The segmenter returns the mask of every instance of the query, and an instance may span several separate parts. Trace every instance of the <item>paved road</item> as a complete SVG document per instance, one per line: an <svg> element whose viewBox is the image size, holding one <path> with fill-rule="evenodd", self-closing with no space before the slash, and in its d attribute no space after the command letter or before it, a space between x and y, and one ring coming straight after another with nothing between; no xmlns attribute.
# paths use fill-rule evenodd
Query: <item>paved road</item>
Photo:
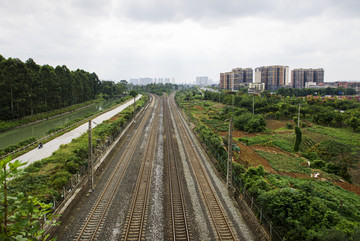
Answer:
<svg viewBox="0 0 360 241"><path fill-rule="evenodd" d="M75 138L80 136L88 130L88 123L86 123L48 142L40 149L36 148L28 152L23 155L15 159L23 162L27 162L26 166L36 161L43 159L52 155L52 153L59 149L60 145L69 143ZM130 105L134 103L134 100L130 100L122 105L97 117L92 120L92 128L93 128L104 121L109 119ZM136 100L140 99L141 95L136 97Z"/></svg>

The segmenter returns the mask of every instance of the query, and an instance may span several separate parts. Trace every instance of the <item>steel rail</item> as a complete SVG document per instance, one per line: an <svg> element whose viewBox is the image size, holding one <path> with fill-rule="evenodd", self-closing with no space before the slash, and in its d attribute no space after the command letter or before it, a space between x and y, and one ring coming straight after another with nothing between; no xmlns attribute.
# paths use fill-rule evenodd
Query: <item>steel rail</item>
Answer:
<svg viewBox="0 0 360 241"><path fill-rule="evenodd" d="M159 115L160 109L158 104L157 106L155 116L152 122L151 126L151 130L144 155L143 154L140 170L136 184L133 196L126 220L125 225L123 236L123 240L138 240L142 239L144 226L145 226L147 209L149 197L151 180L151 176L156 144L156 140L158 132L159 119ZM158 101L158 97L156 97L156 101Z"/></svg>
<svg viewBox="0 0 360 241"><path fill-rule="evenodd" d="M189 161L191 165L195 175L197 182L199 186L206 205L207 209L210 214L213 225L214 226L219 240L237 240L236 236L226 214L212 185L207 174L197 150L195 149L196 143L192 138L189 130L185 126L187 125L182 117L180 112L175 104L173 94L170 99L171 107L175 110L174 113L175 122L178 123L178 127L181 138L183 138L183 142L189 156Z"/></svg>
<svg viewBox="0 0 360 241"><path fill-rule="evenodd" d="M174 131L172 131L172 126L170 109L169 106L168 99L164 94L164 118L166 138L167 161L168 165L169 180L170 200L171 205L172 225L172 236L173 240L191 240L190 233L187 221L186 209L183 192L179 175L177 160L175 150L176 150L174 138Z"/></svg>
<svg viewBox="0 0 360 241"><path fill-rule="evenodd" d="M138 128L136 129L133 137L130 141L126 148L128 151L123 155L121 157L109 178L103 190L98 198L96 202L93 206L86 220L78 234L76 240L94 240L99 230L103 223L104 218L116 192L119 185L124 175L130 161L135 152L136 147L138 142L139 142L145 125L155 104L151 96L151 104L149 105L149 109L145 112L144 117L140 123ZM123 163L125 168L119 168Z"/></svg>

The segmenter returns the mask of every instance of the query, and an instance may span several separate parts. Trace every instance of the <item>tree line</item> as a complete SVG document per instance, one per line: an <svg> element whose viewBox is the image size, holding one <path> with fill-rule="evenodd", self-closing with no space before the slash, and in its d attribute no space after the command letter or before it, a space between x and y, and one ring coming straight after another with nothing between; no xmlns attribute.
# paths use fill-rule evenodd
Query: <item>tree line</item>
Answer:
<svg viewBox="0 0 360 241"><path fill-rule="evenodd" d="M90 73L80 69L73 71L68 69L65 65L53 67L49 65L37 65L34 60L30 58L24 62L16 58L10 58L6 59L0 55L0 120L10 120L69 106L75 104L94 99L100 93L104 93L105 97L111 97L117 94L121 94L126 88L126 81L116 84L112 81L100 81L96 73Z"/></svg>
<svg viewBox="0 0 360 241"><path fill-rule="evenodd" d="M328 95L326 96L351 95L356 95L356 90L352 88L348 88L340 87L334 88L329 87L325 88L314 89L306 88L301 89L289 88L280 88L276 93L282 96L289 96L304 97L310 95L316 95L323 96Z"/></svg>
<svg viewBox="0 0 360 241"><path fill-rule="evenodd" d="M301 118L321 125L336 127L348 127L352 128L354 132L360 132L360 103L356 98L348 99L342 99L326 97L322 98L315 96L300 98L283 97L279 95L271 95L267 91L260 96L229 92L217 92L204 91L204 100L211 100L228 105L232 105L232 101L234 98L234 106L252 113L253 109L254 109L255 114L261 114L267 117L279 119L290 119L297 115L300 107Z"/></svg>

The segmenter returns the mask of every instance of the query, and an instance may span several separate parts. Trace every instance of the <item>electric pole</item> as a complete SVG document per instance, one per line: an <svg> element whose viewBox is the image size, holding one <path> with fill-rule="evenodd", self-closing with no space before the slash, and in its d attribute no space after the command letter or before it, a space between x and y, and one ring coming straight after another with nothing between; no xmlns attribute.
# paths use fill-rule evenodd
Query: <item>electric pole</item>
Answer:
<svg viewBox="0 0 360 241"><path fill-rule="evenodd" d="M88 162L90 170L89 183L90 181L90 191L88 192L92 192L93 188L93 169L92 152L92 135L91 124L91 120L89 120L88 138L89 139L88 156Z"/></svg>
<svg viewBox="0 0 360 241"><path fill-rule="evenodd" d="M190 125L190 103L191 93L190 91L188 98L188 115L189 113L188 125Z"/></svg>
<svg viewBox="0 0 360 241"><path fill-rule="evenodd" d="M226 183L228 190L232 185L232 132L233 118L232 120L234 101L234 95L232 98L232 113L230 114L229 129L228 147L228 155L227 170L227 174Z"/></svg>
<svg viewBox="0 0 360 241"><path fill-rule="evenodd" d="M298 127L301 127L299 126L300 124L300 105L299 103L298 114Z"/></svg>
<svg viewBox="0 0 360 241"><path fill-rule="evenodd" d="M253 115L254 113L254 93L253 95Z"/></svg>

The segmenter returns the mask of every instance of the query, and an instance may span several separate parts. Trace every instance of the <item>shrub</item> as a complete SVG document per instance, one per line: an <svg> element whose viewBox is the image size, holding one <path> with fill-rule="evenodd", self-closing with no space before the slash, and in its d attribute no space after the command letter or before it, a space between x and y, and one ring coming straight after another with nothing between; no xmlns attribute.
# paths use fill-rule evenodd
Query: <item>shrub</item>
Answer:
<svg viewBox="0 0 360 241"><path fill-rule="evenodd" d="M67 162L66 165L66 171L67 171L72 174L74 174L78 172L79 170L79 166L80 168L79 164L73 161L69 161L71 162Z"/></svg>
<svg viewBox="0 0 360 241"><path fill-rule="evenodd" d="M276 111L275 116L278 121L280 118L280 112L278 111Z"/></svg>
<svg viewBox="0 0 360 241"><path fill-rule="evenodd" d="M293 129L293 123L292 125L289 121L287 124L286 122L286 128L289 129Z"/></svg>
<svg viewBox="0 0 360 241"><path fill-rule="evenodd" d="M302 139L302 133L300 128L296 126L295 129L296 138L294 146L294 151L297 152L299 151L299 149Z"/></svg>
<svg viewBox="0 0 360 241"><path fill-rule="evenodd" d="M298 117L294 116L296 117L293 117L293 121L296 126L298 122Z"/></svg>
<svg viewBox="0 0 360 241"><path fill-rule="evenodd" d="M67 184L68 180L71 178L71 174L69 172L65 171L61 171L61 172L56 173L52 178L51 186L56 189L60 189Z"/></svg>
<svg viewBox="0 0 360 241"><path fill-rule="evenodd" d="M303 155L302 156L312 161L317 160L315 159L319 159L319 158L316 152L305 152L301 154Z"/></svg>
<svg viewBox="0 0 360 241"><path fill-rule="evenodd" d="M311 167L316 168L323 168L325 166L325 162L322 160L315 160L311 163Z"/></svg>
<svg viewBox="0 0 360 241"><path fill-rule="evenodd" d="M264 117L261 115L253 115L252 113L248 112L246 113L241 115L234 118L234 125L236 129L248 132L260 132L265 130L266 124Z"/></svg>

